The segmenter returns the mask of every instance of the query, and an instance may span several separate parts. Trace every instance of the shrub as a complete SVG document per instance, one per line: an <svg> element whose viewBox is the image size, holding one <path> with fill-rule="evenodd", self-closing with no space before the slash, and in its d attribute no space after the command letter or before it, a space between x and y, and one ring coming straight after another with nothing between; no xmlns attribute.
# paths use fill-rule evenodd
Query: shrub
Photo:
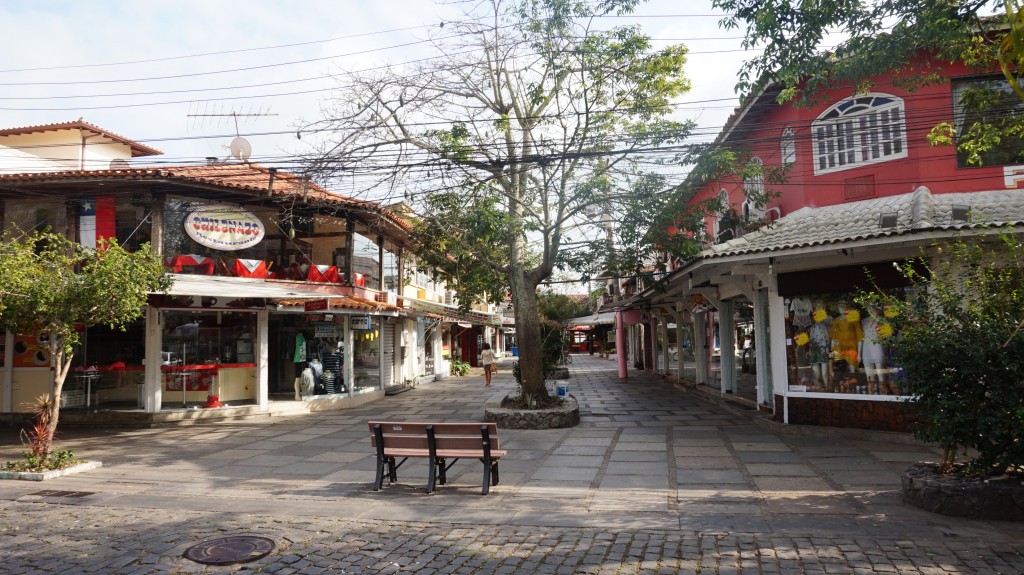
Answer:
<svg viewBox="0 0 1024 575"><path fill-rule="evenodd" d="M456 358L452 358L450 361L450 375L458 377L465 376L469 373L470 365L466 362Z"/></svg>
<svg viewBox="0 0 1024 575"><path fill-rule="evenodd" d="M945 449L940 472L954 471L958 453L971 453L962 472L985 476L1024 471L1024 290L1024 249L1016 235L1004 230L996 243L962 237L947 245L935 246L935 259L918 258L900 268L910 282L909 297L876 292L861 294L859 303L888 306L899 337L891 344L896 361L906 372L905 390L921 416L914 433L919 439L936 442Z"/></svg>

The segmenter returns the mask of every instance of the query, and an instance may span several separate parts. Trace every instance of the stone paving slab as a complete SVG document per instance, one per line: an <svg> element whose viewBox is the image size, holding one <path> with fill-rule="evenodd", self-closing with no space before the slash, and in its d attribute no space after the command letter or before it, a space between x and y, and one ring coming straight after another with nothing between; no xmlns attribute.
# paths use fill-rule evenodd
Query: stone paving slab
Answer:
<svg viewBox="0 0 1024 575"><path fill-rule="evenodd" d="M614 363L577 355L571 382L584 413L580 426L567 430L500 430L501 443L512 451L501 464L501 481L486 498L480 495L481 470L477 461L458 461L436 494L425 494L426 464L410 460L399 472L399 483L373 492L374 461L366 420L480 420L484 398L516 387L507 369L497 374L494 390L484 390L478 377L437 382L351 410L147 430L61 430L62 447L105 464L100 469L39 484L0 481L0 555L5 573L221 573L232 570L205 568L180 558L185 548L213 535L252 533L274 538L278 550L243 571L274 573L735 573L1024 573L1024 526L935 516L904 505L899 496L899 475L908 462L937 457L937 450L894 435L891 442L875 438L840 439L751 420L758 415L719 405L652 374L632 372L627 383L617 380ZM15 429L0 430L0 460L16 459L21 449ZM33 495L43 489L88 492L80 498Z"/></svg>

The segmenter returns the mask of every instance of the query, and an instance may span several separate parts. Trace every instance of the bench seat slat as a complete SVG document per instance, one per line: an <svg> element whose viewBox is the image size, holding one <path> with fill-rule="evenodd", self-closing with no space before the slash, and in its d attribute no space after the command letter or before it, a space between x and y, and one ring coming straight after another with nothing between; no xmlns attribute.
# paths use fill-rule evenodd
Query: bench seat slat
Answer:
<svg viewBox="0 0 1024 575"><path fill-rule="evenodd" d="M459 450L455 449L449 450L444 450L438 449L436 453L437 457L442 458L479 458L483 456L481 450ZM508 453L506 451L498 450L491 450L491 458L495 460L499 459Z"/></svg>

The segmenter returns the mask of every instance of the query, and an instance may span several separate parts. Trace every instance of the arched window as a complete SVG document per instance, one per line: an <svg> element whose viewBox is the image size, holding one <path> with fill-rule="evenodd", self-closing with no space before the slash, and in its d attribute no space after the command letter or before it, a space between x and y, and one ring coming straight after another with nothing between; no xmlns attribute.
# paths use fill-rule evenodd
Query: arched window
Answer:
<svg viewBox="0 0 1024 575"><path fill-rule="evenodd" d="M903 99L884 94L869 94L843 100L831 107L812 123L816 175L844 170L860 166L883 162L907 156Z"/></svg>
<svg viewBox="0 0 1024 575"><path fill-rule="evenodd" d="M783 131L780 140L781 162L785 165L793 164L796 160L795 136L793 131L790 127L786 127Z"/></svg>
<svg viewBox="0 0 1024 575"><path fill-rule="evenodd" d="M744 222L761 219L765 212L765 193L766 193L763 162L759 157L753 157L748 164L749 172L744 179L744 201L742 207L742 218Z"/></svg>

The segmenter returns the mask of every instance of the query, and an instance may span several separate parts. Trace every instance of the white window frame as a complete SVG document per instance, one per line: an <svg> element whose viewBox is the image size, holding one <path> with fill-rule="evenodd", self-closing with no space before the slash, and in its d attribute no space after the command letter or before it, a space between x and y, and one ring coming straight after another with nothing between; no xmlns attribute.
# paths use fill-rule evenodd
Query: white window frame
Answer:
<svg viewBox="0 0 1024 575"><path fill-rule="evenodd" d="M812 133L815 176L908 157L904 99L892 95L880 93L869 93L848 98L836 103L818 117L812 124Z"/></svg>
<svg viewBox="0 0 1024 575"><path fill-rule="evenodd" d="M780 139L780 155L782 164L787 165L795 163L796 159L796 150L795 135L793 129L787 126L783 130Z"/></svg>

